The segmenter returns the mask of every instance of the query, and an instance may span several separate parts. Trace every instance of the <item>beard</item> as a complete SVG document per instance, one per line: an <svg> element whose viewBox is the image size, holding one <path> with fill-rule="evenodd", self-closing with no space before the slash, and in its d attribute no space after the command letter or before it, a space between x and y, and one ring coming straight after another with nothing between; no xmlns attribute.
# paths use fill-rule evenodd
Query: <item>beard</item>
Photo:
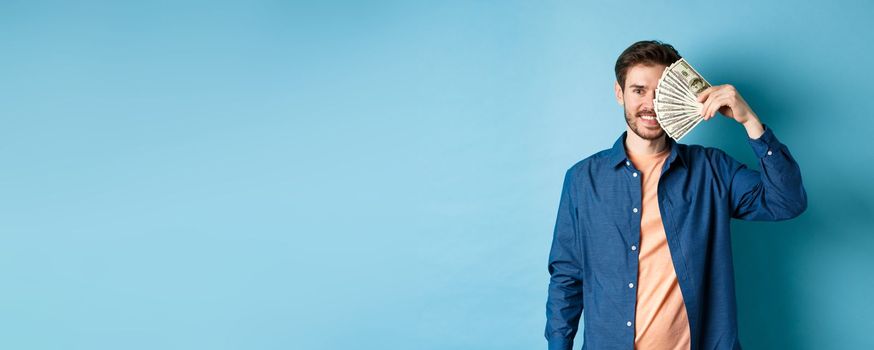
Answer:
<svg viewBox="0 0 874 350"><path fill-rule="evenodd" d="M623 107L626 123L633 132L641 138L647 140L655 140L665 136L665 131L659 126L654 128L638 123L641 119L640 116L643 114L648 114L655 115L655 112L651 110L642 111L632 114Z"/></svg>

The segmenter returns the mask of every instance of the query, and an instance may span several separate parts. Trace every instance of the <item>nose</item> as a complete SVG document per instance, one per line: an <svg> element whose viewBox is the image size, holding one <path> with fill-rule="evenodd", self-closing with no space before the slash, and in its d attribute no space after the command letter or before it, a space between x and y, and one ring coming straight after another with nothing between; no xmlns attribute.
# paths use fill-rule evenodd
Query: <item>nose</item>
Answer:
<svg viewBox="0 0 874 350"><path fill-rule="evenodd" d="M643 107L650 110L654 109L654 94L648 94L648 96L644 98L644 100L642 104L642 108Z"/></svg>

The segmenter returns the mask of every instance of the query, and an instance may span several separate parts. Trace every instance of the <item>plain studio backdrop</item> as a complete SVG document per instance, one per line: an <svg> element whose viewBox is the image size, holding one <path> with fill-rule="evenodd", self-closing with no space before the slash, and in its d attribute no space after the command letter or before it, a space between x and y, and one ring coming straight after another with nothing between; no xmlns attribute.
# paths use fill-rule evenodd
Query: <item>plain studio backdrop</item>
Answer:
<svg viewBox="0 0 874 350"><path fill-rule="evenodd" d="M127 1L1 1L0 6L0 294L0 349L543 349L548 254L564 171L577 161L611 145L626 126L613 95L613 65L618 54L635 40L656 39L671 43L713 84L733 83L760 117L790 149L801 167L809 197L809 210L794 220L776 223L734 222L733 239L741 343L749 349L872 349L874 215L872 89L873 5L869 2L655 1L603 2L483 1ZM759 168L741 126L722 116L699 125L683 142L719 147L754 168Z"/></svg>

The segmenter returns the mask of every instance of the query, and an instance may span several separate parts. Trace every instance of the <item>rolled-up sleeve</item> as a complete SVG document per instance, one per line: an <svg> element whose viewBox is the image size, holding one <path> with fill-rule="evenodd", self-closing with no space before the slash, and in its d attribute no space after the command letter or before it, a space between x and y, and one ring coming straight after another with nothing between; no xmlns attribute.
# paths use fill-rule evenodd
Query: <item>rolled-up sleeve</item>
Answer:
<svg viewBox="0 0 874 350"><path fill-rule="evenodd" d="M566 172L564 180L548 263L548 271L550 275L546 313L547 320L545 334L550 350L557 349L571 349L578 327L583 308L582 253L577 211L572 167Z"/></svg>
<svg viewBox="0 0 874 350"><path fill-rule="evenodd" d="M807 195L802 183L800 167L789 151L787 147L778 140L771 129L765 125L765 133L757 139L747 139L758 159L762 170L758 171L749 169L743 164L722 153L726 158L723 163L730 179L730 194L732 217L745 220L776 221L797 217L807 208Z"/></svg>

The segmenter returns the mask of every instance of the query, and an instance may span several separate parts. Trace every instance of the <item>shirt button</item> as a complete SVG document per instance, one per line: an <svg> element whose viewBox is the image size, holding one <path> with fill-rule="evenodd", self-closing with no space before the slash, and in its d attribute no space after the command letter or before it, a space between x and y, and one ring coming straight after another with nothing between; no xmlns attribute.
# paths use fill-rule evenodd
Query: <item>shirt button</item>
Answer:
<svg viewBox="0 0 874 350"><path fill-rule="evenodd" d="M632 283L630 283L628 284L629 288L633 288L634 286L634 284Z"/></svg>
<svg viewBox="0 0 874 350"><path fill-rule="evenodd" d="M772 155L772 151L770 150L768 150L767 153L767 155L770 155L768 156Z"/></svg>
<svg viewBox="0 0 874 350"><path fill-rule="evenodd" d="M633 251L637 249L636 245L632 245L631 247L631 251L632 249Z"/></svg>
<svg viewBox="0 0 874 350"><path fill-rule="evenodd" d="M626 161L626 165L629 166L631 165L630 161Z"/></svg>
<svg viewBox="0 0 874 350"><path fill-rule="evenodd" d="M633 208L633 212L636 213L638 212L638 208Z"/></svg>
<svg viewBox="0 0 874 350"><path fill-rule="evenodd" d="M625 324L629 327L631 327L632 323L633 322L629 321Z"/></svg>
<svg viewBox="0 0 874 350"><path fill-rule="evenodd" d="M635 171L633 174L633 177L637 177L638 175L637 171L636 173Z"/></svg>

